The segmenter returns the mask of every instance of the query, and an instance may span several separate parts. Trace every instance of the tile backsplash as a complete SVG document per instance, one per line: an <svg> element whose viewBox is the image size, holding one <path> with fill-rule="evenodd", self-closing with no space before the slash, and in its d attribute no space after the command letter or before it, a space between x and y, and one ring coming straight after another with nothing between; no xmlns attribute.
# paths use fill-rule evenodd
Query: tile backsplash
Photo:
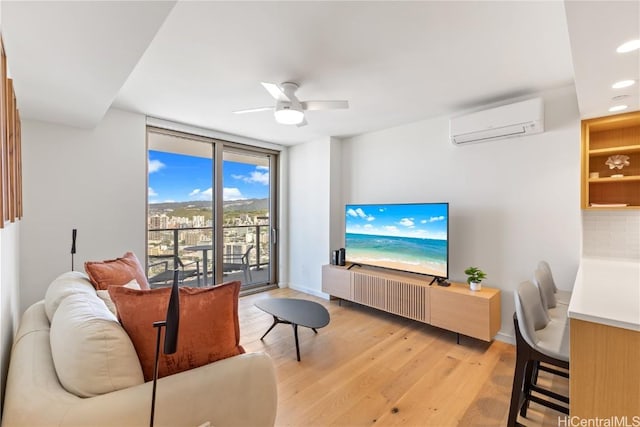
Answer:
<svg viewBox="0 0 640 427"><path fill-rule="evenodd" d="M583 256L595 256L600 257L633 259L640 260L640 211L625 210L621 211L608 211L592 210L582 212L583 232Z"/></svg>

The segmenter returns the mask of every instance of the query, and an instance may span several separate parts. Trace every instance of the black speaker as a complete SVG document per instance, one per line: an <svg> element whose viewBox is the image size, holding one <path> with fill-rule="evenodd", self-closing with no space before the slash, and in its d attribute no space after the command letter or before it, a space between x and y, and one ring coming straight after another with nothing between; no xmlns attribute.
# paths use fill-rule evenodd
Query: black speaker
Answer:
<svg viewBox="0 0 640 427"><path fill-rule="evenodd" d="M345 260L346 256L345 250L344 248L340 248L338 251L338 265L343 266L345 266L346 262Z"/></svg>
<svg viewBox="0 0 640 427"><path fill-rule="evenodd" d="M331 264L334 265L338 265L339 261L339 250L334 250L333 252L332 250Z"/></svg>

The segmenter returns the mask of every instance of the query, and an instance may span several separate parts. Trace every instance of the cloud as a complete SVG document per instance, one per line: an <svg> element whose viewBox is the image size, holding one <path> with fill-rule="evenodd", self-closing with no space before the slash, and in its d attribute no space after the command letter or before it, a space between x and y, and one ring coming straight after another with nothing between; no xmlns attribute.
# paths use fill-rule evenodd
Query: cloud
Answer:
<svg viewBox="0 0 640 427"><path fill-rule="evenodd" d="M369 215L364 212L362 208L358 208L354 210L353 208L349 208L346 212L347 215L356 218L360 217L358 218L364 219L368 221L374 221L375 219L376 218L371 215Z"/></svg>
<svg viewBox="0 0 640 427"><path fill-rule="evenodd" d="M434 222L441 221L445 220L445 216L440 216L436 217L431 217L429 220L429 222Z"/></svg>
<svg viewBox="0 0 640 427"><path fill-rule="evenodd" d="M411 228L415 226L414 223L413 218L402 218L399 223L400 225Z"/></svg>
<svg viewBox="0 0 640 427"><path fill-rule="evenodd" d="M256 166L256 170L263 170L268 171L269 169L269 167L267 166Z"/></svg>
<svg viewBox="0 0 640 427"><path fill-rule="evenodd" d="M397 227L395 226L385 226L384 229L385 230L389 232L397 233L399 231Z"/></svg>
<svg viewBox="0 0 640 427"><path fill-rule="evenodd" d="M163 203L175 203L175 200L171 199L166 199L168 200L164 200Z"/></svg>
<svg viewBox="0 0 640 427"><path fill-rule="evenodd" d="M208 201L212 200L212 196L213 192L212 188L203 191L199 189L195 189L190 192L188 196L192 198L192 200L199 200Z"/></svg>
<svg viewBox="0 0 640 427"><path fill-rule="evenodd" d="M148 187L148 196L150 197L154 197L159 195L154 191L152 187Z"/></svg>
<svg viewBox="0 0 640 427"><path fill-rule="evenodd" d="M239 189L234 187L225 187L223 190L223 200L227 201L230 200L241 200L246 198L241 194L241 193Z"/></svg>
<svg viewBox="0 0 640 427"><path fill-rule="evenodd" d="M370 224L365 224L363 228L367 229L371 229L374 227Z"/></svg>
<svg viewBox="0 0 640 427"><path fill-rule="evenodd" d="M232 178L236 179L241 180L247 183L256 183L264 185L269 185L269 172L267 168L261 166L257 166L255 171L252 171L248 176L244 175L232 174ZM261 172L262 170L266 170L266 172Z"/></svg>
<svg viewBox="0 0 640 427"><path fill-rule="evenodd" d="M148 173L150 174L158 171L162 169L166 166L165 164L158 160L154 160L148 159Z"/></svg>

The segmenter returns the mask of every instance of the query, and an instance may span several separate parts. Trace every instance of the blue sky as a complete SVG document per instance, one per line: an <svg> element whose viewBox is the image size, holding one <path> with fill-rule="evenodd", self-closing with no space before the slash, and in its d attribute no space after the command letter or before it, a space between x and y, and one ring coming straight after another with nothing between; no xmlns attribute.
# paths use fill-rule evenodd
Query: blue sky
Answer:
<svg viewBox="0 0 640 427"><path fill-rule="evenodd" d="M445 204L398 204L394 205L346 205L346 229L348 233L405 237L424 238L440 240L447 240L447 208Z"/></svg>
<svg viewBox="0 0 640 427"><path fill-rule="evenodd" d="M158 151L148 150L149 172L149 203L194 201L195 200L212 200L212 159ZM224 200L236 200L268 197L269 171L267 167L235 162L225 161L223 168Z"/></svg>

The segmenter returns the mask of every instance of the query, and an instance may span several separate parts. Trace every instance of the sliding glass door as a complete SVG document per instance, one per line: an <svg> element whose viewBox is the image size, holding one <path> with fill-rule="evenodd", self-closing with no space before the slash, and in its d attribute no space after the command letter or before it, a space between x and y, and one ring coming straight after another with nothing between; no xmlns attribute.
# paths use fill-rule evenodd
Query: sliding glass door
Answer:
<svg viewBox="0 0 640 427"><path fill-rule="evenodd" d="M266 153L249 152L239 149L225 149L223 156L223 271L229 278L241 280L248 286L264 285L271 282L272 250L274 242L271 237L276 234L272 214L272 165L275 161L274 156Z"/></svg>
<svg viewBox="0 0 640 427"><path fill-rule="evenodd" d="M240 280L244 289L276 283L275 261L276 199L276 178L272 172L277 164L277 153L247 147L223 141L149 128L148 132L147 273L152 287L167 286L171 284L174 269L178 270L181 284L191 286L204 286L231 280Z"/></svg>

